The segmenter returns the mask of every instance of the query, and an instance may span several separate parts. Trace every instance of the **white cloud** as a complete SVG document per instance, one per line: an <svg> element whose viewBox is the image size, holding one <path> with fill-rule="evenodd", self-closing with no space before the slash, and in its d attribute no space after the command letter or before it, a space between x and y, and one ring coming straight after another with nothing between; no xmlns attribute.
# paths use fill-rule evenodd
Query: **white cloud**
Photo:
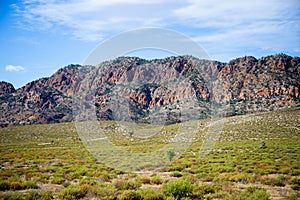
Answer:
<svg viewBox="0 0 300 200"><path fill-rule="evenodd" d="M20 4L13 5L17 13L20 17L21 25L34 30L38 29L45 30L55 29L57 27L65 27L64 32L69 32L74 37L81 40L91 41L100 40L109 32L113 32L115 33L126 30L146 26L154 26L163 25L164 21L176 6L179 3L174 3L170 0L142 0L144 1L136 0L73 0L65 1L53 0L49 1L41 0L27 0ZM172 4L172 6L167 6Z"/></svg>
<svg viewBox="0 0 300 200"><path fill-rule="evenodd" d="M17 72L21 71L25 71L25 68L21 66L9 65L8 64L5 68L6 71L11 72L15 72L13 71Z"/></svg>
<svg viewBox="0 0 300 200"><path fill-rule="evenodd" d="M188 5L184 7L174 10L178 17L184 20L189 19L197 26L218 27L228 27L248 23L252 23L257 21L266 20L272 20L281 19L281 17L289 13L281 13L280 12L288 7L291 7L290 2L292 1L266 0L263 1L259 0L246 1L234 0L225 0L227 1L214 0L206 1L190 0Z"/></svg>
<svg viewBox="0 0 300 200"><path fill-rule="evenodd" d="M227 58L235 57L239 51L245 51L251 49L267 49L276 53L289 50L298 49L297 43L300 43L300 15L299 13L300 5L297 0L253 0L249 1L231 0L181 0L177 1L167 0L68 0L61 1L57 0L25 0L20 4L14 5L16 12L20 17L21 25L36 31L36 29L59 32L70 35L74 38L85 41L99 41L105 38L109 38L113 35L131 29L146 27L164 27L183 32L192 37L215 55L217 50L224 58L227 50Z"/></svg>
<svg viewBox="0 0 300 200"><path fill-rule="evenodd" d="M277 0L256 0L248 1L230 0L222 1L216 0L204 1L190 0L186 6L173 10L181 24L186 24L187 27L192 27L199 30L198 34L194 34L193 38L201 44L203 44L212 55L216 55L216 59L221 59L225 61L235 57L253 53L254 51L259 52L277 53L282 52L290 52L297 47L298 43L300 43L299 4L298 0L289 0L285 1Z"/></svg>

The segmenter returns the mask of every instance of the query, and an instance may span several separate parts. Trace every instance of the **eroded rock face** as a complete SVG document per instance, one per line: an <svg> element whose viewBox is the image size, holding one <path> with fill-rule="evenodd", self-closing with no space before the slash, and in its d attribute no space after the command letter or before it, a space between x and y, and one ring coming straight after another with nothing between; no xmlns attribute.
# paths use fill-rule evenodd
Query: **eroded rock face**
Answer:
<svg viewBox="0 0 300 200"><path fill-rule="evenodd" d="M1 81L0 84L0 95L9 94L15 92L15 88L14 87L11 83L6 83L8 82Z"/></svg>
<svg viewBox="0 0 300 200"><path fill-rule="evenodd" d="M29 83L16 91L10 83L0 82L0 126L19 125L26 124L63 122L73 120L72 111L72 98L74 94L84 94L94 88L92 97L88 96L83 100L83 104L94 98L94 105L98 119L113 119L126 120L131 119L136 121L149 122L149 119L159 120L159 116L166 116L170 123L182 121L194 118L200 118L205 117L209 114L211 101L217 104L226 103L224 116L272 110L283 107L299 104L300 94L300 58L280 54L259 59L249 56L235 59L227 63L212 61L202 60L189 56L170 57L164 59L146 60L134 57L121 57L111 61L102 63L97 66L90 66L70 65L59 70L49 78L43 78ZM182 112L187 113L183 118Z"/></svg>

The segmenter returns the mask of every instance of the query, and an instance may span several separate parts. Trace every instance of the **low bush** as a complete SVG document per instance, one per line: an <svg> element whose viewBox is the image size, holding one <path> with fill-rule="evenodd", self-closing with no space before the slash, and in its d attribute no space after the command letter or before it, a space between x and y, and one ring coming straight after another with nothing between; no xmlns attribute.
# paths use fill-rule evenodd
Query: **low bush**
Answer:
<svg viewBox="0 0 300 200"><path fill-rule="evenodd" d="M111 181L112 177L113 178L115 177L110 173L106 171L102 171L100 172L99 172L96 174L96 178L97 177L101 180L105 182L107 182Z"/></svg>
<svg viewBox="0 0 300 200"><path fill-rule="evenodd" d="M52 200L53 199L53 195L52 191L44 191L46 192L41 192L40 195L40 200Z"/></svg>
<svg viewBox="0 0 300 200"><path fill-rule="evenodd" d="M293 190L300 190L300 178L295 178L290 181L291 187Z"/></svg>
<svg viewBox="0 0 300 200"><path fill-rule="evenodd" d="M210 199L208 200L213 199L230 199L230 197L228 193L220 191L221 192L211 193L204 195L204 199Z"/></svg>
<svg viewBox="0 0 300 200"><path fill-rule="evenodd" d="M50 177L50 175L48 174L42 174L36 179L39 181L43 183L48 183L48 181Z"/></svg>
<svg viewBox="0 0 300 200"><path fill-rule="evenodd" d="M203 185L195 187L193 191L193 193L194 193L198 195L212 194L216 192L219 188L218 189L215 185L211 184L203 184Z"/></svg>
<svg viewBox="0 0 300 200"><path fill-rule="evenodd" d="M300 189L300 185L291 185L291 187L294 191L295 190L299 191Z"/></svg>
<svg viewBox="0 0 300 200"><path fill-rule="evenodd" d="M171 173L170 176L173 177L182 177L182 173L178 172L179 171L175 171Z"/></svg>
<svg viewBox="0 0 300 200"><path fill-rule="evenodd" d="M172 171L181 171L186 168L182 165L178 164L177 165L173 165L168 168L167 171L171 172Z"/></svg>
<svg viewBox="0 0 300 200"><path fill-rule="evenodd" d="M249 187L248 186L247 191L250 195L249 194L249 199L265 200L268 200L270 196L270 194L266 192L267 191L263 188L258 187L254 186L255 187Z"/></svg>
<svg viewBox="0 0 300 200"><path fill-rule="evenodd" d="M22 187L22 183L18 181L14 181L10 183L10 189L15 190L19 190L24 189Z"/></svg>
<svg viewBox="0 0 300 200"><path fill-rule="evenodd" d="M113 184L104 184L102 185L96 186L96 187L94 186L89 189L89 193L97 197L97 199L108 199L106 200L112 199L110 200L115 200L117 195L121 192L117 190Z"/></svg>
<svg viewBox="0 0 300 200"><path fill-rule="evenodd" d="M264 183L264 184L273 186L277 186L284 187L285 185L285 183L284 176L278 176L277 178L273 178L265 180Z"/></svg>
<svg viewBox="0 0 300 200"><path fill-rule="evenodd" d="M36 183L32 181L27 181L23 183L22 184L22 188L25 189L38 189L39 188L37 184L38 183Z"/></svg>
<svg viewBox="0 0 300 200"><path fill-rule="evenodd" d="M115 187L119 190L134 190L139 188L140 186L141 188L141 182L136 180L118 180L114 182Z"/></svg>
<svg viewBox="0 0 300 200"><path fill-rule="evenodd" d="M140 197L141 199L146 200L164 200L165 198L165 196L160 192L156 190L146 189L142 190L138 190L137 193Z"/></svg>
<svg viewBox="0 0 300 200"><path fill-rule="evenodd" d="M291 185L292 184L295 184L300 185L300 178L294 178L290 180Z"/></svg>
<svg viewBox="0 0 300 200"><path fill-rule="evenodd" d="M51 181L51 183L56 184L63 184L65 181L66 180L62 177L54 177Z"/></svg>
<svg viewBox="0 0 300 200"><path fill-rule="evenodd" d="M9 190L10 189L10 185L9 181L5 180L0 180L0 191Z"/></svg>
<svg viewBox="0 0 300 200"><path fill-rule="evenodd" d="M25 200L40 200L41 198L41 194L37 191L31 191L25 196Z"/></svg>
<svg viewBox="0 0 300 200"><path fill-rule="evenodd" d="M283 200L296 200L300 199L300 193L296 193L289 195L289 196L284 198Z"/></svg>
<svg viewBox="0 0 300 200"><path fill-rule="evenodd" d="M124 192L118 196L118 200L138 200L142 199L140 195L141 194L139 194L134 190L124 190L126 191L122 191Z"/></svg>
<svg viewBox="0 0 300 200"><path fill-rule="evenodd" d="M158 185L163 183L163 179L159 176L158 175L151 177L151 181L150 179L151 184L157 184Z"/></svg>
<svg viewBox="0 0 300 200"><path fill-rule="evenodd" d="M2 196L1 197L0 195L1 199L6 200L24 200L23 194L19 192L10 192L6 193Z"/></svg>
<svg viewBox="0 0 300 200"><path fill-rule="evenodd" d="M97 184L97 182L95 180L87 178L83 178L85 179L81 179L79 184L81 185L86 184L91 185L92 186Z"/></svg>
<svg viewBox="0 0 300 200"><path fill-rule="evenodd" d="M182 180L174 180L176 181L171 181L163 184L163 190L166 195L175 197L177 199L181 199L181 198L190 196L192 193L192 189L193 189L192 185L188 181Z"/></svg>
<svg viewBox="0 0 300 200"><path fill-rule="evenodd" d="M61 199L66 200L70 200L79 199L85 197L85 196L87 192L84 187L84 189L83 189L78 185L70 185L70 186L61 190L58 194L58 198Z"/></svg>
<svg viewBox="0 0 300 200"><path fill-rule="evenodd" d="M143 184L150 184L151 183L151 179L148 177L141 177L140 180Z"/></svg>

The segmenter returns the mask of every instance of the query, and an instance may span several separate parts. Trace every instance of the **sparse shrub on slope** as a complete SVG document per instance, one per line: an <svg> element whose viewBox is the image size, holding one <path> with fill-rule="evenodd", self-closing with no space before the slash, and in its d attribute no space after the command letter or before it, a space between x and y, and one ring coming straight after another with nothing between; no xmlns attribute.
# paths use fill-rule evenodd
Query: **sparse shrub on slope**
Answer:
<svg viewBox="0 0 300 200"><path fill-rule="evenodd" d="M176 181L171 181L164 184L163 185L163 191L164 191L166 195L175 197L176 199L180 199L184 197L188 197L192 195L192 189L193 187L191 183L187 181L183 180L174 180Z"/></svg>

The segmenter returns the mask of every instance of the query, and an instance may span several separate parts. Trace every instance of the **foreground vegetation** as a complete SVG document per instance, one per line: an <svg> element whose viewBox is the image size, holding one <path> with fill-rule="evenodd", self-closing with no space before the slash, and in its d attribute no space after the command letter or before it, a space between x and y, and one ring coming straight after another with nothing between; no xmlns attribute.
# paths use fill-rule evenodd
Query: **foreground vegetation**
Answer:
<svg viewBox="0 0 300 200"><path fill-rule="evenodd" d="M124 200L145 199L149 200L180 199L253 199L261 200L266 199L300 199L300 107L289 109L266 113L232 117L228 118L218 142L210 152L204 157L200 157L198 153L201 147L205 128L198 131L195 140L183 156L175 160L170 164L154 170L145 169L134 172L121 171L107 166L99 160L95 159L83 145L77 133L73 123L63 123L59 124L20 126L0 129L0 199L115 199ZM139 142L131 139L135 133L131 132L126 137L112 140L123 148L144 151L159 146L161 137L155 135L146 146L143 140ZM167 154L172 161L175 152L168 151ZM172 129L175 125L169 125L166 130ZM167 139L172 137L166 134Z"/></svg>

